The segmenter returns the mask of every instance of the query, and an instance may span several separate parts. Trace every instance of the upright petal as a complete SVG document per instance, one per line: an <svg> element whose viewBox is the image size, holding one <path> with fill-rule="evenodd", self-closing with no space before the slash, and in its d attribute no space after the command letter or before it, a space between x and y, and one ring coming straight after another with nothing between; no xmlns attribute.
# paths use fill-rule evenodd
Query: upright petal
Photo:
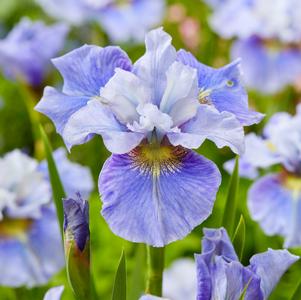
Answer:
<svg viewBox="0 0 301 300"><path fill-rule="evenodd" d="M211 106L205 105L201 105L198 109L197 115L191 120L181 127L181 133L169 133L168 138L173 145L181 145L187 148L199 148L206 138L212 141L220 148L225 146L229 146L233 152L241 154L244 150L244 132L240 123L232 113L226 112L221 113Z"/></svg>
<svg viewBox="0 0 301 300"><path fill-rule="evenodd" d="M212 68L198 62L192 54L181 49L178 53L178 60L185 64L197 69L198 73L198 82L200 90L200 98L203 91L206 96L199 101L206 101L214 105L217 110L221 112L226 111L233 113L243 125L251 125L260 122L263 116L263 115L253 111L250 111L248 107L248 97L246 92L240 81L241 79L240 60L236 60L230 64L218 69Z"/></svg>
<svg viewBox="0 0 301 300"><path fill-rule="evenodd" d="M290 254L287 250L275 250L269 249L268 251L260 254L255 255L251 258L250 263L250 268L261 278L260 285L262 291L264 295L264 299L267 299L274 288L282 276L292 264L296 262L300 257Z"/></svg>
<svg viewBox="0 0 301 300"><path fill-rule="evenodd" d="M126 70L131 70L131 63L126 53L118 47L110 46L103 48L97 46L85 45L68 53L61 57L52 60L53 63L63 76L64 80L63 93L76 96L88 96L92 97L98 95L101 87L103 87L114 74L117 67Z"/></svg>
<svg viewBox="0 0 301 300"><path fill-rule="evenodd" d="M43 299L44 300L60 300L63 292L64 290L64 286L58 286L56 287L50 288L45 295Z"/></svg>
<svg viewBox="0 0 301 300"><path fill-rule="evenodd" d="M70 148L74 145L83 144L92 138L94 134L102 135L105 145L111 152L120 154L128 152L138 145L144 137L144 134L129 132L126 127L119 123L111 111L97 100L90 100L86 106L82 108L71 116L67 123L63 133L64 140L68 148Z"/></svg>
<svg viewBox="0 0 301 300"><path fill-rule="evenodd" d="M146 243L153 246L159 247L186 236L193 228L203 222L211 214L217 190L220 183L220 173L214 164L203 157L191 151L187 151L181 148L174 148L170 146L165 146L158 149L150 149L145 146L141 146L128 154L111 156L105 164L99 178L99 190L101 194L103 203L102 213L114 233L130 241Z"/></svg>
<svg viewBox="0 0 301 300"><path fill-rule="evenodd" d="M167 80L166 75L167 70L176 59L176 52L175 48L171 44L171 36L164 32L162 28L161 28L150 31L146 36L146 51L144 55L135 63L133 71L150 89L152 91L151 100L154 104L159 105L165 90Z"/></svg>

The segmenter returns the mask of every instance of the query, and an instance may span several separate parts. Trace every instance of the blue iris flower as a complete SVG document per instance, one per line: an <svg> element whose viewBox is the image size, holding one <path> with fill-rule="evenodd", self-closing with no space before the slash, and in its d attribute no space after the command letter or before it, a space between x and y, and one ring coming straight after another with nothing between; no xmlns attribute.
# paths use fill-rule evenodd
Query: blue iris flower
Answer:
<svg viewBox="0 0 301 300"><path fill-rule="evenodd" d="M220 69L211 69L200 64L187 52L177 52L171 43L171 37L160 28L148 33L146 37L146 53L132 65L126 54L119 47L110 47L84 46L52 61L64 77L64 84L62 93L51 87L45 87L44 96L35 108L52 119L69 149L74 145L82 144L88 141L96 134L101 135L105 145L113 154L104 165L99 178L99 188L103 202L102 213L114 233L130 241L141 242L156 246L161 246L184 237L196 226L200 224L210 215L221 178L218 170L214 163L190 150L198 148L207 139L211 140L219 147L229 146L235 153L242 153L244 149L244 139L243 126L259 122L263 115L248 110L246 94L239 81L240 74L238 61Z"/></svg>
<svg viewBox="0 0 301 300"><path fill-rule="evenodd" d="M291 0L284 1L280 0L268 0L264 1L258 0L206 0L213 9L213 13L210 19L210 24L215 31L224 38L229 39L233 37L239 39L233 43L232 52L232 58L242 57L243 61L242 66L245 76L245 81L248 86L264 93L272 94L281 90L286 86L293 83L301 74L301 50L299 45L301 40L301 34L300 15L301 7L299 1Z"/></svg>
<svg viewBox="0 0 301 300"><path fill-rule="evenodd" d="M36 0L44 9L46 13L57 19L63 20L75 25L80 25L88 21L95 21L99 23L112 41L117 42L142 42L147 31L155 26L159 25L164 17L165 9L165 0L136 0L122 1L125 3L117 3L120 1L108 0Z"/></svg>
<svg viewBox="0 0 301 300"><path fill-rule="evenodd" d="M47 69L49 66L49 60L57 54L62 49L68 29L66 25L62 24L58 24L47 26L41 21L33 22L26 18L23 18L4 39L0 40L0 67L4 72L6 76L15 80L20 80L32 85L39 85L45 76Z"/></svg>
<svg viewBox="0 0 301 300"><path fill-rule="evenodd" d="M297 261L299 257L291 254L286 250L274 250L270 249L263 253L257 254L251 257L249 266L243 266L239 261L233 246L225 229L221 228L219 229L204 229L204 237L202 241L202 254L195 254L197 274L197 285L195 288L197 291L197 300L212 300L216 299L225 300L229 299L234 300L239 300L246 289L244 299L249 300L266 300L282 276L292 264ZM139 299L142 300L147 300L166 299L147 295Z"/></svg>
<svg viewBox="0 0 301 300"><path fill-rule="evenodd" d="M259 222L262 228L267 235L282 235L285 239L284 247L295 247L301 245L301 225L300 221L301 207L301 108L299 104L297 108L297 114L294 116L284 112L276 113L267 124L264 129L263 136L258 136L251 134L246 137L246 153L241 157L242 167L240 171L242 176L253 179L259 176L258 168L266 168L275 164L282 164L282 172L269 174L262 177L255 181L249 192L248 199L248 206L252 217L255 221ZM226 163L225 167L230 171L233 167L233 160Z"/></svg>
<svg viewBox="0 0 301 300"><path fill-rule="evenodd" d="M51 190L45 163L40 164L17 149L0 158L0 265L1 269L0 284L4 285L16 287L25 285L31 287L44 284L56 273L64 266L64 258L60 232L57 220L55 209L52 203ZM81 180L87 183L91 176L86 169L76 164L68 162L63 151L60 148L55 154L55 159L58 165L59 172L62 176L62 181L68 189L65 189L73 194L80 188L84 186L84 192L89 194L86 184L76 185ZM85 180L81 177L88 175ZM92 182L88 183L91 187Z"/></svg>

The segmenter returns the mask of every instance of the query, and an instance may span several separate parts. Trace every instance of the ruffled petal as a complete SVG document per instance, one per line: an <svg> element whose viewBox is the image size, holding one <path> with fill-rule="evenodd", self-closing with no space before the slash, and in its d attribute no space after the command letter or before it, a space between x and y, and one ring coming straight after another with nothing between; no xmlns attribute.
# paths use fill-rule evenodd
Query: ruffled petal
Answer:
<svg viewBox="0 0 301 300"><path fill-rule="evenodd" d="M87 105L71 116L66 125L63 135L64 140L68 148L70 148L74 145L83 144L92 138L94 134L102 135L105 144L109 151L120 154L128 152L138 145L144 137L144 134L129 132L127 128L118 122L111 111L97 100L90 100Z"/></svg>
<svg viewBox="0 0 301 300"><path fill-rule="evenodd" d="M267 235L273 235L278 234L283 236L287 236L291 227L290 223L293 217L293 200L290 191L283 186L281 176L277 174L271 174L263 177L254 183L249 191L248 198L248 206L252 219L258 222Z"/></svg>
<svg viewBox="0 0 301 300"><path fill-rule="evenodd" d="M169 159L160 161L148 160L150 154L143 147L125 155L112 155L105 164L99 178L99 190L101 194L103 203L102 213L114 233L130 241L146 243L150 245L159 247L184 237L196 226L203 222L211 213L216 193L221 180L219 171L212 162L193 152L178 148L167 147L155 154Z"/></svg>
<svg viewBox="0 0 301 300"><path fill-rule="evenodd" d="M240 60L237 60L219 69L212 68L198 62L192 54L181 49L178 53L178 60L185 64L197 69L198 73L198 84L201 92L206 92L205 98L200 100L207 101L212 104L213 104L216 109L221 112L226 111L233 113L243 125L251 125L255 123L259 123L263 117L262 114L249 110L248 105L248 97L246 92L240 81L241 81Z"/></svg>
<svg viewBox="0 0 301 300"><path fill-rule="evenodd" d="M89 100L89 97L83 96L72 96L64 94L58 91L54 88L47 86L44 90L43 96L39 103L35 106L35 110L46 115L54 122L57 132L62 135L66 124L71 116L77 111L81 108L86 105Z"/></svg>
<svg viewBox="0 0 301 300"><path fill-rule="evenodd" d="M64 80L63 93L76 96L88 96L92 97L98 95L101 87L103 87L114 74L116 67L127 70L131 70L131 63L126 53L118 47L110 46L103 48L97 46L85 45L74 50L61 57L52 60L53 63L63 76Z"/></svg>
<svg viewBox="0 0 301 300"><path fill-rule="evenodd" d="M240 154L244 152L244 132L240 123L232 113L226 112L221 113L211 106L205 105L201 105L198 110L197 115L190 121L185 124L181 127L181 133L170 133L167 135L170 141L174 145L181 145L184 147L191 149L200 147L204 140L208 139L212 141L220 148L226 146L230 147L233 152Z"/></svg>
<svg viewBox="0 0 301 300"><path fill-rule="evenodd" d="M274 288L282 276L292 264L296 262L300 257L290 254L287 250L274 250L270 249L266 252L254 255L250 260L250 268L259 276L261 280L260 282L260 286L264 296L264 299L267 299Z"/></svg>
<svg viewBox="0 0 301 300"><path fill-rule="evenodd" d="M150 31L146 36L146 51L144 55L135 63L134 68L134 72L149 88L152 91L151 100L154 104L159 105L165 90L167 81L166 74L167 70L176 59L176 52L175 48L171 44L171 36L164 32L162 28L161 28Z"/></svg>
<svg viewBox="0 0 301 300"><path fill-rule="evenodd" d="M50 288L45 295L43 299L44 300L60 300L63 292L64 290L64 286L58 286L56 287Z"/></svg>
<svg viewBox="0 0 301 300"><path fill-rule="evenodd" d="M121 69L117 69L115 75L111 78L107 84L101 91L100 96L105 105L108 105L120 122L124 124L131 123L136 120L136 121L140 118L136 109L139 104L149 103L151 99L150 98L150 92L140 79L139 77L132 73Z"/></svg>
<svg viewBox="0 0 301 300"><path fill-rule="evenodd" d="M168 114L172 117L174 126L178 126L181 125L190 119L195 116L199 103L197 99L198 92L197 79L197 74L195 70L178 62L174 62L167 71L166 75L167 79L167 85L161 102L160 103L160 110Z"/></svg>

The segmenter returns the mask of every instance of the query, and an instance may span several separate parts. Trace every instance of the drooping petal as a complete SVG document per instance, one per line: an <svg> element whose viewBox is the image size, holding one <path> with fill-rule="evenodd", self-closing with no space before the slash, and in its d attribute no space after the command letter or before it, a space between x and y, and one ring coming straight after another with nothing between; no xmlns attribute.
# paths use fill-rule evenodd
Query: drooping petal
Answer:
<svg viewBox="0 0 301 300"><path fill-rule="evenodd" d="M167 147L158 149L153 153L142 147L128 154L122 155L113 155L105 164L99 178L99 190L101 194L103 203L102 213L114 233L130 241L146 243L155 246L163 246L171 242L184 237L196 226L205 220L211 212L217 189L220 183L220 173L214 164L196 153L179 148Z"/></svg>
<svg viewBox="0 0 301 300"><path fill-rule="evenodd" d="M274 288L282 276L292 264L296 262L300 257L290 254L287 250L274 250L270 249L266 252L254 255L250 260L250 268L259 276L261 280L260 282L260 286L264 296L264 299L267 299Z"/></svg>
<svg viewBox="0 0 301 300"><path fill-rule="evenodd" d="M60 300L63 292L64 290L64 286L58 286L56 287L50 288L45 295L43 299L44 300Z"/></svg>
<svg viewBox="0 0 301 300"><path fill-rule="evenodd" d="M85 45L68 53L63 56L52 60L53 63L63 76L64 80L63 93L75 96L88 96L92 97L98 95L101 87L103 87L114 74L115 72L115 68L120 68L126 70L131 70L131 63L126 53L118 47L110 46L103 48L97 46Z"/></svg>
<svg viewBox="0 0 301 300"><path fill-rule="evenodd" d="M81 144L87 142L94 134L98 134L102 136L106 146L111 152L120 154L128 152L138 145L144 137L144 134L129 132L127 128L119 123L114 116L111 111L97 100L90 100L86 106L82 108L71 116L66 125L63 135L67 147L70 148L74 145Z"/></svg>
<svg viewBox="0 0 301 300"><path fill-rule="evenodd" d="M197 69L198 73L198 83L200 91L206 93L204 99L200 99L200 101L207 101L212 104L213 104L216 109L221 112L226 111L233 113L243 125L250 125L260 122L263 116L262 114L249 110L248 105L248 97L246 92L241 83L241 79L240 60L237 60L219 69L215 69L200 63L196 59L192 54L181 49L178 53L178 60L185 64Z"/></svg>
<svg viewBox="0 0 301 300"><path fill-rule="evenodd" d="M233 152L241 154L244 150L244 132L240 123L233 114L225 111L221 113L211 106L205 105L201 105L198 109L197 115L190 121L185 124L181 127L181 133L172 133L168 134L168 138L173 145L181 145L184 147L191 149L200 147L204 140L208 139L212 141L220 148L226 146L230 147Z"/></svg>
<svg viewBox="0 0 301 300"><path fill-rule="evenodd" d="M171 36L164 32L162 28L161 28L150 31L146 36L146 51L144 55L134 64L134 73L148 86L152 93L151 100L154 104L159 105L165 90L167 81L166 74L167 70L176 59L176 52L175 48L171 44Z"/></svg>
<svg viewBox="0 0 301 300"><path fill-rule="evenodd" d="M44 90L44 93L42 98L35 108L38 112L42 113L49 117L54 123L56 127L57 132L62 135L66 124L69 119L74 113L87 104L89 97L83 96L72 96L64 94L51 87L47 86Z"/></svg>
<svg viewBox="0 0 301 300"><path fill-rule="evenodd" d="M181 125L190 119L195 116L199 104L197 99L198 93L197 79L197 75L196 70L182 64L183 63L175 62L169 67L166 74L167 80L167 85L161 102L160 103L160 110L163 112L168 114L172 117L174 126L178 126Z"/></svg>
<svg viewBox="0 0 301 300"><path fill-rule="evenodd" d="M143 83L136 75L130 72L121 69L117 69L115 74L109 81L105 87L101 90L100 97L103 98L103 102L110 107L110 108L121 123L126 124L131 123L138 120L139 116L136 109L140 104L149 103L151 94L147 87Z"/></svg>

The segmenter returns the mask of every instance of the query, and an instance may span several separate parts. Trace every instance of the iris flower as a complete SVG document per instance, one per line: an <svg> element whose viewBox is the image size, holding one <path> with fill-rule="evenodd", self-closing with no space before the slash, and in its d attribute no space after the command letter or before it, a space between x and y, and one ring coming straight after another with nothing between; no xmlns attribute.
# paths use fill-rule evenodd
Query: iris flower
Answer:
<svg viewBox="0 0 301 300"><path fill-rule="evenodd" d="M119 47L110 47L84 46L52 61L64 77L63 91L60 92L51 87L46 87L44 94L36 109L52 119L69 149L74 145L82 144L88 141L96 134L101 135L105 145L113 154L104 165L99 178L99 189L103 201L102 214L114 233L133 242L141 242L156 246L161 246L184 237L196 226L203 222L211 213L218 188L221 180L219 171L213 162L189 149L197 149L206 139L211 139L218 147L229 146L236 154L244 151L243 125L249 125L259 121L263 115L248 110L247 96L239 81L240 74L238 61L220 69L213 69L199 63L191 54L184 51L177 52L171 44L171 37L161 29L156 29L146 35L146 53L133 66L125 53Z"/></svg>
<svg viewBox="0 0 301 300"><path fill-rule="evenodd" d="M271 173L260 178L253 184L249 192L248 199L248 206L252 217L255 221L259 222L262 228L267 235L282 235L285 239L284 247L295 247L301 245L301 226L300 222L301 206L301 107L299 104L295 117L283 112L275 114L267 124L262 137L254 135L247 137L248 140L246 153L242 156L241 160L243 164L242 174L246 177L253 178L252 174L258 175L258 168L266 168L277 163L282 166L282 170L277 173ZM230 170L233 162L229 162L227 166Z"/></svg>
<svg viewBox="0 0 301 300"><path fill-rule="evenodd" d="M196 288L197 292L196 300L215 300L213 299L225 300L229 299L234 300L240 300L242 295L246 289L244 300L266 300L282 276L292 264L297 261L299 257L291 254L286 250L274 250L270 249L263 253L257 254L251 257L249 266L243 266L239 261L233 246L225 229L222 228L218 229L204 229L204 237L202 243L202 254L195 254L197 273L197 284ZM139 300L149 300L164 299L146 295Z"/></svg>
<svg viewBox="0 0 301 300"><path fill-rule="evenodd" d="M15 150L0 158L0 266L1 270L0 285L16 286L21 286L25 285L29 287L45 284L51 276L58 272L64 265L64 259L60 233L54 206L52 204L50 183L48 177L48 172L45 172L45 168L40 166L38 162L24 154L19 150ZM72 176L64 177L62 181L68 186L68 191L72 191L72 195L78 187L76 184L87 173L87 169L80 170L80 166L75 164L67 163L65 157L56 158L59 170L63 167L66 174L66 168L69 164L69 172L76 170ZM71 178L74 182L67 181ZM83 180L87 182L89 177ZM59 163L63 160L63 164Z"/></svg>
<svg viewBox="0 0 301 300"><path fill-rule="evenodd" d="M163 18L165 9L165 0L134 0L122 1L122 2L114 0L36 0L44 9L46 13L47 13L56 19L60 19L75 25L80 25L88 21L93 20L100 23L105 32L109 35L110 40L117 42L142 42L147 31L160 23Z"/></svg>
<svg viewBox="0 0 301 300"><path fill-rule="evenodd" d="M62 49L66 35L68 31L68 27L63 24L58 24L47 26L42 22L40 21L33 22L26 18L23 18L4 39L0 40L0 67L9 78L22 80L31 85L39 85L42 81L49 65L49 60L57 54Z"/></svg>
<svg viewBox="0 0 301 300"><path fill-rule="evenodd" d="M301 35L301 27L300 23L301 11L300 1L290 0L285 1L281 0L268 0L264 1L258 0L226 0L222 1L210 0L206 0L213 7L213 14L210 19L210 23L213 29L224 38L229 39L233 37L239 39L234 42L231 52L233 58L242 57L242 66L245 76L245 81L248 86L264 93L274 93L279 91L288 85L293 83L301 74L301 51L300 47Z"/></svg>

